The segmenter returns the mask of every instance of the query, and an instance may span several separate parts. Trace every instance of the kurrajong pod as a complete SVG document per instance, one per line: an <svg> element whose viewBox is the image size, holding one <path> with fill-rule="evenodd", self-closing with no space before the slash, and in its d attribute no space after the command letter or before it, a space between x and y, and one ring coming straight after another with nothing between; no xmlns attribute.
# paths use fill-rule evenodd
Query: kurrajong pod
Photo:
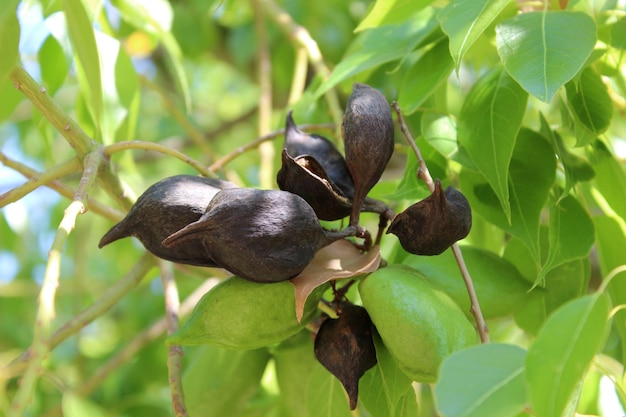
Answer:
<svg viewBox="0 0 626 417"><path fill-rule="evenodd" d="M319 362L341 382L348 395L350 403L350 409L354 410L357 405L359 380L363 374L377 363L376 353L373 338L373 323L364 307L354 305L346 305L342 309L338 319L326 319L322 324L315 338L314 347L315 355Z"/></svg>
<svg viewBox="0 0 626 417"><path fill-rule="evenodd" d="M255 282L276 282L290 279L302 271L319 249L339 239L363 232L355 227L350 227L338 232L328 231L322 228L313 210L305 200L294 194L285 191L239 188L222 190L212 199L202 217L163 240L163 245L172 248L192 240L202 243L206 256L214 260L216 264L241 277Z"/></svg>
<svg viewBox="0 0 626 417"><path fill-rule="evenodd" d="M354 83L353 91L348 101L342 125L342 130L345 147L345 159L355 185L353 200L354 205L350 219L350 225L356 225L359 221L359 209L367 194L380 178L393 152L394 146L394 124L389 104L386 99L378 90L361 83Z"/></svg>
<svg viewBox="0 0 626 417"><path fill-rule="evenodd" d="M110 229L101 239L98 246L101 248L119 239L132 236L140 240L146 249L156 256L169 261L200 266L213 267L217 266L198 242L190 241L183 245L169 248L162 245L163 239L187 225L196 221L201 217L212 198L222 189L235 188L235 184L222 180L189 175L178 175L163 179L149 187L137 200L124 219Z"/></svg>
<svg viewBox="0 0 626 417"><path fill-rule="evenodd" d="M297 128L289 111L286 122L285 133L285 147L282 154L282 165L277 175L277 183L280 189L297 194L306 200L314 210L319 219L331 221L338 220L350 215L352 208L352 198L354 194L354 184L344 159L332 142L321 136L303 132ZM389 207L381 201L366 197L361 207L361 211L380 213L390 221L393 217L393 213Z"/></svg>
<svg viewBox="0 0 626 417"><path fill-rule="evenodd" d="M444 193L440 181L436 179L434 192L426 198L414 204L395 217L388 228L387 233L396 234L403 248L410 253L420 255L439 255L458 240L462 239L468 235L472 224L471 209L467 200L461 192L449 186Z"/></svg>

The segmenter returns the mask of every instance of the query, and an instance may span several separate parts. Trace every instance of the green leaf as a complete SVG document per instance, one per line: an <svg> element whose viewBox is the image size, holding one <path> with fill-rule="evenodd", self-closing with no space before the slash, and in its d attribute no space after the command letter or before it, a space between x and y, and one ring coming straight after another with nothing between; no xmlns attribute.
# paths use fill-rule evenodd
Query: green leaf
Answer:
<svg viewBox="0 0 626 417"><path fill-rule="evenodd" d="M458 140L471 159L474 165L487 180L499 199L501 205L508 222L511 222L511 206L509 200L508 170L516 140L526 108L527 95L507 73L499 68L483 76L474 86L464 101L459 117Z"/></svg>
<svg viewBox="0 0 626 417"><path fill-rule="evenodd" d="M396 190L393 194L384 197L391 200L412 200L417 201L428 196L430 192L423 182L417 178L417 172L419 165L417 158L411 150L407 155L406 165L404 169L404 174Z"/></svg>
<svg viewBox="0 0 626 417"><path fill-rule="evenodd" d="M103 115L103 98L102 83L100 67L100 58L93 27L83 6L83 2L68 0L60 0L66 17L70 38L74 47L78 62L79 72L83 73L85 82L86 94L93 120L98 128Z"/></svg>
<svg viewBox="0 0 626 417"><path fill-rule="evenodd" d="M526 351L515 345L492 343L472 347L456 352L443 361L440 379L435 386L434 393L437 408L444 417L513 417L518 415L525 407L527 403L527 393L524 376L524 364L526 357ZM471 384L464 376L471 376Z"/></svg>
<svg viewBox="0 0 626 417"><path fill-rule="evenodd" d="M596 173L594 181L595 186L609 205L612 210L623 219L626 219L626 200L624 197L626 194L626 172L616 156L611 153L604 143L596 140L590 153L590 160Z"/></svg>
<svg viewBox="0 0 626 417"><path fill-rule="evenodd" d="M563 167L565 174L565 186L561 195L561 198L567 195L577 182L590 180L594 175L594 171L591 165L584 159L573 153L568 150L563 140L557 131L553 131L549 125L543 113L540 113L540 121L541 125L540 132L552 145Z"/></svg>
<svg viewBox="0 0 626 417"><path fill-rule="evenodd" d="M457 129L455 120L450 115L433 112L423 112L421 119L421 132L426 141L430 144L443 156L449 159L458 151L457 140Z"/></svg>
<svg viewBox="0 0 626 417"><path fill-rule="evenodd" d="M340 381L320 364L317 364L313 371L311 372L307 387L308 394L306 398L307 417L350 417L351 415L349 408L348 397Z"/></svg>
<svg viewBox="0 0 626 417"><path fill-rule="evenodd" d="M510 222L502 210L497 197L482 175L465 169L460 177L461 189L470 202L472 209L478 212L485 219L523 241L530 250L531 258L538 267L541 262L539 239L539 230L540 214L555 180L556 171L556 160L551 146L544 138L537 133L524 128L519 133L509 168L511 213Z"/></svg>
<svg viewBox="0 0 626 417"><path fill-rule="evenodd" d="M602 80L601 76L591 67L586 67L582 72L579 78L568 83L566 87L568 102L570 108L578 121L594 135L600 134L607 130L610 124L613 112L613 105L606 86ZM587 143L577 143L579 146Z"/></svg>
<svg viewBox="0 0 626 417"><path fill-rule="evenodd" d="M241 351L221 348L214 346L199 346L188 350L185 361L185 368L182 380L187 410L191 416L231 416L240 415L259 388L259 384L269 359L269 355L266 349L261 349Z"/></svg>
<svg viewBox="0 0 626 417"><path fill-rule="evenodd" d="M449 47L450 53L455 64L455 69L458 75L459 68L463 57L473 44L479 38L498 15L508 4L510 0L475 0L471 1L457 0L453 0L439 12L438 16L442 29L450 39Z"/></svg>
<svg viewBox="0 0 626 417"><path fill-rule="evenodd" d="M184 59L180 48L171 31L171 27L173 18L171 5L165 0L116 0L112 3L120 9L123 18L138 28L154 35L160 40L167 53L166 65L174 74L178 89L183 97L183 101L187 110L191 109L191 98L186 74L183 65Z"/></svg>
<svg viewBox="0 0 626 417"><path fill-rule="evenodd" d="M355 30L357 32L386 25L405 23L407 17L429 5L434 0L377 0L373 7L365 18L361 22Z"/></svg>
<svg viewBox="0 0 626 417"><path fill-rule="evenodd" d="M545 11L523 13L503 21L496 26L496 41L498 52L507 71L526 91L545 102L549 102L560 87L575 76L581 69L592 51L596 41L596 27L592 18L585 13L568 11Z"/></svg>
<svg viewBox="0 0 626 417"><path fill-rule="evenodd" d="M318 97L339 83L358 73L404 57L409 53L439 25L432 8L427 8L406 19L403 24L383 26L361 32L350 45L346 54L334 69L329 77L317 90L315 94Z"/></svg>
<svg viewBox="0 0 626 417"><path fill-rule="evenodd" d="M564 305L553 313L543 325L534 342L529 348L526 363L526 372L532 406L537 417L557 417L573 415L583 378L593 358L602 348L607 332L609 311L610 307L608 297L603 294L593 294L576 299Z"/></svg>
<svg viewBox="0 0 626 417"><path fill-rule="evenodd" d="M555 204L550 210L549 241L549 253L535 282L535 285L542 284L546 274L557 266L571 260L584 257L588 255L594 242L595 237L593 224L589 215L576 198L570 195L568 195Z"/></svg>
<svg viewBox="0 0 626 417"><path fill-rule="evenodd" d="M7 80L6 82L0 84L0 97L3 97L0 101L0 122L2 122L11 116L11 115L17 106L25 97L19 90L15 88L13 84Z"/></svg>
<svg viewBox="0 0 626 417"><path fill-rule="evenodd" d="M511 263L495 254L475 247L462 245L463 258L472 276L475 290L480 302L482 313L487 319L512 315L524 305L529 285ZM417 270L423 274L425 280L430 282L433 286L447 293L469 317L471 317L470 302L464 282L460 273L452 251L447 251L435 257L410 256L403 263Z"/></svg>
<svg viewBox="0 0 626 417"><path fill-rule="evenodd" d="M626 50L626 16L623 16L615 22L611 27L611 40L610 44L614 47L619 49Z"/></svg>
<svg viewBox="0 0 626 417"><path fill-rule="evenodd" d="M18 1L14 0L4 1L0 7L0 58L0 88L3 84L13 68L18 63L19 57L19 51L18 49L20 37L20 28L17 16L16 9Z"/></svg>
<svg viewBox="0 0 626 417"><path fill-rule="evenodd" d="M398 104L402 109L404 114L409 115L416 111L441 83L446 80L452 69L452 61L448 49L448 40L444 38L426 52L413 64L411 69L407 73L398 95Z"/></svg>
<svg viewBox="0 0 626 417"><path fill-rule="evenodd" d="M41 71L41 75L49 95L53 95L63 83L69 71L69 67L62 47L54 36L48 36L40 48L38 53Z"/></svg>
<svg viewBox="0 0 626 417"><path fill-rule="evenodd" d="M86 398L81 397L69 391L65 395L64 393L62 403L63 415L67 417L81 417L85 416L100 417L105 417L109 416L106 410L99 406L97 404Z"/></svg>
<svg viewBox="0 0 626 417"><path fill-rule="evenodd" d="M626 248L626 232L623 221L612 216L601 215L593 217L597 237L596 242L600 269L603 276L605 277L615 268L626 264L623 248ZM611 281L607 288L607 291L614 305L626 305L626 272L622 272ZM622 309L616 312L613 322L619 334L622 341L621 346L621 360L623 363L626 359L626 325L626 311Z"/></svg>
<svg viewBox="0 0 626 417"><path fill-rule="evenodd" d="M384 345L379 335L375 331L374 340L376 350L377 364L371 369L364 374L359 383L359 399L372 416L404 416L408 417L412 415L416 417L418 413L412 414L403 413L405 405L411 401L406 401L407 395L415 405L415 394L411 386L412 382L397 365L389 352Z"/></svg>

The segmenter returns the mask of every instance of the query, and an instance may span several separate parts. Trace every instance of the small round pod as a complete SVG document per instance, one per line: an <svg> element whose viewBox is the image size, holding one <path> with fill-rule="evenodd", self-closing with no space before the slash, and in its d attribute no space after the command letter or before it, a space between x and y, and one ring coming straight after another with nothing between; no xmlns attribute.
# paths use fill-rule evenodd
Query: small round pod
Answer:
<svg viewBox="0 0 626 417"><path fill-rule="evenodd" d="M178 331L166 339L169 345L212 345L235 349L254 349L278 343L304 329L306 324L317 314L317 305L328 285L320 286L308 297L301 322L297 320L295 310L295 297L294 286L288 281L269 284L260 284L235 276L225 279L204 295L197 303L189 318Z"/></svg>
<svg viewBox="0 0 626 417"><path fill-rule="evenodd" d="M452 353L478 342L477 332L457 305L448 295L429 284L416 270L400 265L393 265L380 269L360 281L359 288L362 302L381 337L383 343L404 373L417 382L436 382L438 374L438 370L443 360Z"/></svg>
<svg viewBox="0 0 626 417"><path fill-rule="evenodd" d="M384 95L377 90L365 84L355 83L353 87L353 91L348 101L342 124L342 131L345 147L345 159L354 183L353 209L351 215L350 224L354 225L358 224L361 205L372 187L377 183L393 153L394 145L394 123L389 105Z"/></svg>
<svg viewBox="0 0 626 417"><path fill-rule="evenodd" d="M217 193L223 189L236 188L235 184L223 180L189 175L178 175L163 179L152 185L140 196L122 221L115 225L101 238L98 247L101 248L117 240L127 237L134 236L141 242L148 251L160 258L174 262L199 266L215 267L216 265L199 243L190 241L186 244L171 248L162 245L163 239L185 226L198 220L205 211L208 204Z"/></svg>
<svg viewBox="0 0 626 417"><path fill-rule="evenodd" d="M444 191L438 178L435 182L435 188L431 195L409 207L394 218L386 231L397 236L402 246L407 252L418 255L439 255L456 242L466 237L469 233L472 223L472 215L469 203L462 193L450 186Z"/></svg>
<svg viewBox="0 0 626 417"><path fill-rule="evenodd" d="M341 238L355 235L360 229L351 226L341 231L334 232L323 229L311 206L298 195L278 190L262 190L247 188L221 190L211 201L201 218L169 236L163 240L163 245L169 248L185 243L191 239L202 242L207 257L212 259L221 267L240 277L258 282L276 282L290 279L302 271L318 250Z"/></svg>

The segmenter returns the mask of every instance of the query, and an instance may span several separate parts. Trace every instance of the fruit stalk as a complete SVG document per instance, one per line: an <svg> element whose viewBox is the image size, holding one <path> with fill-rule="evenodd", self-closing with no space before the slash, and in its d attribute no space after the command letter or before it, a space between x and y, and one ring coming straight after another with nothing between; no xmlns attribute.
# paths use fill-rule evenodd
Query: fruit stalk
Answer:
<svg viewBox="0 0 626 417"><path fill-rule="evenodd" d="M454 243L451 247L467 289L471 304L471 312L475 319L479 335L482 343L489 343L489 331L481 311L479 301L474 288L471 276L463 258L462 252L458 244ZM435 190L435 184L429 171L425 161L423 158L420 150L412 136L405 122L399 105L394 100L392 107L396 113L399 126L407 141L413 150L418 160L418 166L417 177L425 183L431 193Z"/></svg>

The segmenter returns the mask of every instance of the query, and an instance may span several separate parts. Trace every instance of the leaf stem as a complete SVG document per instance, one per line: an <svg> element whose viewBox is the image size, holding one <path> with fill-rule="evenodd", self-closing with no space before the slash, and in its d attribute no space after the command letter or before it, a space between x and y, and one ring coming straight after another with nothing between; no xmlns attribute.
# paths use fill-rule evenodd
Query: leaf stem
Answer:
<svg viewBox="0 0 626 417"><path fill-rule="evenodd" d="M40 376L43 362L51 350L49 340L52 330L52 325L55 315L55 303L56 291L59 285L61 262L61 254L67 239L74 229L78 215L83 214L86 210L86 198L88 193L95 181L98 168L103 161L98 151L85 154L85 166L79 186L75 194L74 199L66 209L58 228L48 256L48 260L38 301L39 306L34 327L33 341L31 347L31 356L25 372L21 379L20 384L9 411L9 416L23 416L31 400L36 383Z"/></svg>
<svg viewBox="0 0 626 417"><path fill-rule="evenodd" d="M73 158L54 167L39 175L30 177L28 181L23 184L8 191L0 195L0 208L17 201L39 187L47 184L55 180L80 171L81 166L80 162L77 158ZM0 152L0 160L7 165L5 162L7 161L5 155Z"/></svg>
<svg viewBox="0 0 626 417"><path fill-rule="evenodd" d="M451 247L467 289L471 304L470 312L474 315L478 332L482 343L489 343L489 331L481 311L480 305L474 288L472 279L463 257L462 251L456 242ZM395 100L392 104L392 106L397 116L398 123L402 132L415 154L418 160L418 166L417 177L424 182L432 193L435 189L435 185L425 162L419 149L404 120L401 110Z"/></svg>
<svg viewBox="0 0 626 417"><path fill-rule="evenodd" d="M149 150L173 157L191 166L202 175L208 177L213 177L217 176L213 172L198 161L181 152L166 146L157 143L144 141L123 141L114 143L105 147L104 148L104 152L109 156L120 151L132 149Z"/></svg>
<svg viewBox="0 0 626 417"><path fill-rule="evenodd" d="M290 15L282 9L272 0L259 0L263 6L262 8L299 47L305 48L312 66L316 72L325 80L329 77L331 72L325 63L321 52L316 42L311 36L306 28L296 23ZM331 89L324 94L336 129L339 129L341 125L343 114L338 97L334 89ZM339 138L341 132L336 132Z"/></svg>
<svg viewBox="0 0 626 417"><path fill-rule="evenodd" d="M178 345L172 345L168 347L167 366L169 375L168 380L170 388L172 401L172 407L176 417L188 417L188 413L185 406L181 372L183 352L182 347ZM179 322L179 312L180 304L178 291L174 277L172 264L166 261L159 260L159 265L161 273L161 278L164 291L165 310L166 314L165 317L168 336L174 333L178 330Z"/></svg>

